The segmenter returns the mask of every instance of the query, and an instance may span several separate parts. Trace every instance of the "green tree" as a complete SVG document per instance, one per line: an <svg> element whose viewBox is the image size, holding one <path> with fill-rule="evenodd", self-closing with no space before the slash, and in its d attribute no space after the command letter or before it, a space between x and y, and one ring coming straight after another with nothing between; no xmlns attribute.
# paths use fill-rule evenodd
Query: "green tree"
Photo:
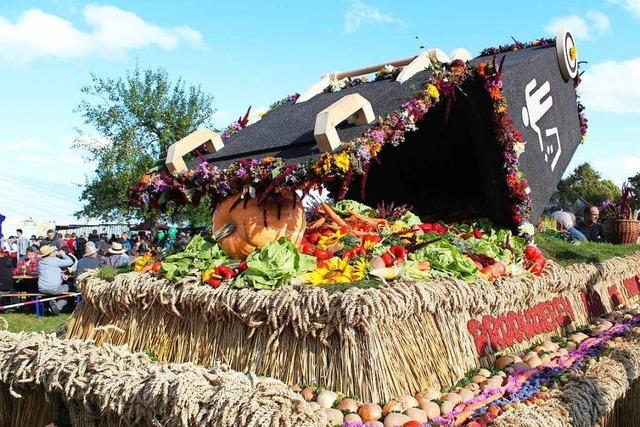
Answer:
<svg viewBox="0 0 640 427"><path fill-rule="evenodd" d="M640 172L637 173L637 174L633 176L628 178L628 180L630 184L634 189L636 193L640 195Z"/></svg>
<svg viewBox="0 0 640 427"><path fill-rule="evenodd" d="M621 193L620 189L615 183L610 180L602 179L601 175L588 163L584 163L575 168L571 175L560 181L552 199L555 207L570 210L573 208L577 201L581 199L587 203L593 205L600 205L607 199L614 199L620 197Z"/></svg>
<svg viewBox="0 0 640 427"><path fill-rule="evenodd" d="M158 163L163 163L168 147L173 143L200 127L210 127L213 111L213 96L204 92L199 86L187 86L181 79L172 84L165 70L141 70L137 67L122 78L102 78L92 74L91 83L81 89L86 98L74 110L82 115L85 123L96 130L99 137L88 135L80 131L74 146L88 153L88 160L96 164L95 173L86 180L80 199L84 204L81 210L75 213L79 217L91 217L111 221L138 219L152 222L159 219L159 213L145 209L133 209L129 204L130 188L148 171ZM180 219L190 221L197 227L211 221L208 204L205 199L199 206L188 208L178 213ZM168 212L171 216L177 212Z"/></svg>

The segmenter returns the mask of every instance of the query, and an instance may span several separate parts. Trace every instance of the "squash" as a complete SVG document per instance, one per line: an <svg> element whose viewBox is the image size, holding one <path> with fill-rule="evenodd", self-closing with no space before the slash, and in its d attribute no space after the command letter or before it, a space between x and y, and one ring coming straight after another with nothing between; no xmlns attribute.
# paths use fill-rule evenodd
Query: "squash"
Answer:
<svg viewBox="0 0 640 427"><path fill-rule="evenodd" d="M288 236L296 247L301 243L306 225L305 213L300 198L293 193L279 202L271 199L259 206L256 198L247 197L243 199L241 195L234 195L227 198L218 205L213 215L213 239L218 242L224 251L230 256L237 259L244 260L250 252L284 236Z"/></svg>

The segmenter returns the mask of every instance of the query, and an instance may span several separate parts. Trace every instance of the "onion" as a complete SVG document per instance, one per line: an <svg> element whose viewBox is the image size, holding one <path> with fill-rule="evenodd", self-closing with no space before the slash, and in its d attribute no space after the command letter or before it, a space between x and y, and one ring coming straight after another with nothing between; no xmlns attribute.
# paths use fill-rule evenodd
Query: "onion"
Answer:
<svg viewBox="0 0 640 427"><path fill-rule="evenodd" d="M369 262L371 269L381 269L385 268L385 263L383 259L381 257L377 256L378 257L373 257Z"/></svg>
<svg viewBox="0 0 640 427"><path fill-rule="evenodd" d="M496 360L495 365L496 369L500 370L512 364L513 363L513 359L511 357L507 356L503 356Z"/></svg>
<svg viewBox="0 0 640 427"><path fill-rule="evenodd" d="M296 384L292 388L291 386L292 391L297 392L295 393L300 393L302 390L300 386Z"/></svg>
<svg viewBox="0 0 640 427"><path fill-rule="evenodd" d="M449 401L444 401L442 404L440 409L443 416L448 414L454 409L455 405L453 402Z"/></svg>
<svg viewBox="0 0 640 427"><path fill-rule="evenodd" d="M420 392L416 397L421 396L425 397L426 399L430 401L435 399L439 399L441 396L441 391L433 387L430 387Z"/></svg>
<svg viewBox="0 0 640 427"><path fill-rule="evenodd" d="M369 421L364 424L365 427L384 427L384 425L382 422L378 421Z"/></svg>
<svg viewBox="0 0 640 427"><path fill-rule="evenodd" d="M462 399L462 402L465 402L472 399L475 397L472 391L468 389L463 389L458 392Z"/></svg>
<svg viewBox="0 0 640 427"><path fill-rule="evenodd" d="M418 407L419 405L418 401L412 396L408 394L406 394L401 396L396 399L397 400L401 403L403 410L407 410L406 409Z"/></svg>
<svg viewBox="0 0 640 427"><path fill-rule="evenodd" d="M382 410L379 405L372 403L368 403L363 405L358 409L358 413L361 418L365 421L375 421L379 420L382 416Z"/></svg>
<svg viewBox="0 0 640 427"><path fill-rule="evenodd" d="M537 357L531 357L527 362L528 366L533 369L541 365L542 363L541 359Z"/></svg>
<svg viewBox="0 0 640 427"><path fill-rule="evenodd" d="M327 419L331 425L342 425L343 423L344 417L341 411L337 409L327 408L324 409L327 417Z"/></svg>
<svg viewBox="0 0 640 427"><path fill-rule="evenodd" d="M568 350L565 348L561 348L558 350L558 354L561 356L564 356L568 354Z"/></svg>
<svg viewBox="0 0 640 427"><path fill-rule="evenodd" d="M346 398L342 400L341 400L337 407L338 410L349 413L357 413L358 409L358 404L354 399Z"/></svg>
<svg viewBox="0 0 640 427"><path fill-rule="evenodd" d="M331 408L334 404L338 397L336 393L332 391L324 390L318 394L316 401L323 408Z"/></svg>
<svg viewBox="0 0 640 427"><path fill-rule="evenodd" d="M408 409L403 413L413 420L418 422L421 423L425 423L429 420L428 419L426 412L424 410L417 408L413 407Z"/></svg>
<svg viewBox="0 0 640 427"><path fill-rule="evenodd" d="M312 401L315 395L316 387L310 386L302 390L301 394L303 398L307 401Z"/></svg>
<svg viewBox="0 0 640 427"><path fill-rule="evenodd" d="M385 405L382 411L383 415L387 415L391 412L401 412L403 411L402 404L396 400L392 399Z"/></svg>
<svg viewBox="0 0 640 427"><path fill-rule="evenodd" d="M384 427L395 427L404 425L407 422L412 420L409 417L403 414L397 413L391 413L386 416L383 423Z"/></svg>
<svg viewBox="0 0 640 427"><path fill-rule="evenodd" d="M523 359L520 357L516 355L515 355L513 356L512 357L514 363L520 362L523 362Z"/></svg>
<svg viewBox="0 0 640 427"><path fill-rule="evenodd" d="M361 417L357 414L349 414L345 416L343 420L347 422L358 423L362 423L362 421Z"/></svg>
<svg viewBox="0 0 640 427"><path fill-rule="evenodd" d="M421 409L423 409L430 420L433 420L435 417L440 416L440 408L438 404L434 402L430 401L422 404L421 405Z"/></svg>
<svg viewBox="0 0 640 427"><path fill-rule="evenodd" d="M487 378L491 376L491 372L488 370L484 368L480 368L482 369L479 369L478 374L479 375L483 376Z"/></svg>
<svg viewBox="0 0 640 427"><path fill-rule="evenodd" d="M462 402L462 397L460 394L452 392L453 393L448 393L444 396L444 400L452 402L455 405Z"/></svg>
<svg viewBox="0 0 640 427"><path fill-rule="evenodd" d="M569 340L575 342L573 343L579 344L583 341L589 337L585 334L580 332L578 332L571 334L568 338Z"/></svg>
<svg viewBox="0 0 640 427"><path fill-rule="evenodd" d="M472 383L480 383L484 381L487 378L481 375L477 375L471 378Z"/></svg>

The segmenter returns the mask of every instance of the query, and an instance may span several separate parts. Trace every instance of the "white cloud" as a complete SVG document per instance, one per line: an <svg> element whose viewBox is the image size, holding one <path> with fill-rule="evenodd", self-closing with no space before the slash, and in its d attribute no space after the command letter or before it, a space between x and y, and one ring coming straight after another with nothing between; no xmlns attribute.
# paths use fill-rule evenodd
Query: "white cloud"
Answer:
<svg viewBox="0 0 640 427"><path fill-rule="evenodd" d="M0 153L7 154L12 153L16 153L31 150L40 150L45 147L39 140L32 138L24 138L24 139L10 143L0 143Z"/></svg>
<svg viewBox="0 0 640 427"><path fill-rule="evenodd" d="M605 156L592 160L592 164L596 170L600 171L604 178L610 179L618 185L622 185L628 178L640 173L640 156L629 154L623 154L621 155Z"/></svg>
<svg viewBox="0 0 640 427"><path fill-rule="evenodd" d="M184 26L167 28L148 23L134 13L110 6L87 5L83 10L84 23L90 27L89 31L81 31L70 21L38 9L27 10L13 23L0 15L0 58L6 62L25 63L40 57L70 58L94 55L109 57L122 57L128 50L142 48L154 45L164 49L174 49L183 42L197 48L202 46L202 35L190 27Z"/></svg>
<svg viewBox="0 0 640 427"><path fill-rule="evenodd" d="M634 14L636 18L640 18L640 0L607 0L611 3L617 4L621 4L624 8Z"/></svg>
<svg viewBox="0 0 640 427"><path fill-rule="evenodd" d="M356 31L364 24L368 24L372 23L379 24L395 24L404 25L403 21L389 14L386 14L380 11L377 7L369 5L359 0L352 1L349 10L344 14L345 28L345 33L351 33Z"/></svg>
<svg viewBox="0 0 640 427"><path fill-rule="evenodd" d="M545 31L550 34L556 34L558 30L567 29L578 39L584 40L588 40L609 30L610 26L609 18L603 13L595 11L590 11L586 13L585 18L575 15L553 18L545 27Z"/></svg>
<svg viewBox="0 0 640 427"><path fill-rule="evenodd" d="M582 100L588 110L619 113L640 113L640 67L640 57L624 61L615 61L611 60L593 65L582 77L582 83L579 88Z"/></svg>

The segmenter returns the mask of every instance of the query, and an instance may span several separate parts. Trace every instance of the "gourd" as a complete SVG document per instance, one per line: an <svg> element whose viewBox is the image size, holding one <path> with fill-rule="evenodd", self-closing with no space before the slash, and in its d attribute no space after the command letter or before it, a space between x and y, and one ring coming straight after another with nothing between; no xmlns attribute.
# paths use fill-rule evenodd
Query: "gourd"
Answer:
<svg viewBox="0 0 640 427"><path fill-rule="evenodd" d="M229 256L241 260L245 259L250 252L284 236L288 236L296 247L301 243L306 225L305 213L301 201L297 195L293 194L278 201L270 199L260 206L256 198L234 195L227 198L218 205L213 215L213 238Z"/></svg>

